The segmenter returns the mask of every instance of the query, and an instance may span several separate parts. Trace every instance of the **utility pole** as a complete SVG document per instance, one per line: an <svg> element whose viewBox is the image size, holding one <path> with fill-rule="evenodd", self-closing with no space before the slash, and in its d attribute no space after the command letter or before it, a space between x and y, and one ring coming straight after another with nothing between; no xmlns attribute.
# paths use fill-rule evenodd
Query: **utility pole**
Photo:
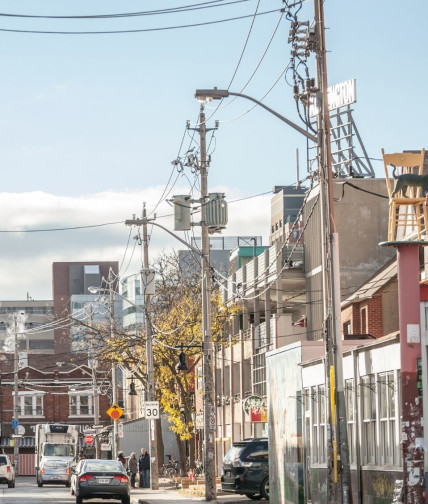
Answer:
<svg viewBox="0 0 428 504"><path fill-rule="evenodd" d="M93 396L94 406L94 427L99 426L99 413L98 390L97 386L96 365L94 349L94 334L91 329L91 335L90 358L90 363L92 378ZM97 460L99 457L99 443L98 438L99 437L95 436L95 456ZM94 309L93 305L90 305L90 325L93 329L94 319Z"/></svg>
<svg viewBox="0 0 428 504"><path fill-rule="evenodd" d="M217 498L216 483L215 450L216 408L214 378L211 320L211 288L209 244L208 226L206 222L206 206L208 201L207 182L206 130L204 109L201 105L199 120L200 148L200 174L201 196L200 202L201 206L201 251L186 242L163 226L151 220L151 224L164 230L173 236L191 250L201 256L202 282L202 319L203 343L202 347L203 355L204 402L204 462L205 484L205 500L210 501ZM143 226L143 238L146 246L147 240L147 234L146 227L148 221L144 207L143 219L126 220L125 225ZM149 362L149 345L147 350L148 372L152 367ZM148 267L148 258L144 252L145 266ZM148 342L151 338L147 334ZM148 323L148 332L150 330Z"/></svg>
<svg viewBox="0 0 428 504"><path fill-rule="evenodd" d="M148 386L148 397L150 401L156 401L154 374L153 341L151 323L149 315L150 314L151 300L150 295L146 293L144 288L145 317L146 319L146 330L147 344L146 342L147 358ZM157 441L157 424L160 420L149 419L150 451L151 467L150 474L151 490L159 490L158 452ZM146 206L144 203L143 212L143 245L144 249L143 256L143 269L149 270L148 242Z"/></svg>
<svg viewBox="0 0 428 504"><path fill-rule="evenodd" d="M343 378L343 361L340 318L340 271L338 235L335 223L334 212L331 147L330 138L330 118L328 105L325 30L323 0L314 0L315 20L317 39L316 59L318 90L319 113L318 122L318 149L320 180L321 210L321 224L326 234L322 237L323 249L323 267L324 275L323 286L326 350L328 366L326 373L329 386L330 423L328 473L328 502L348 504L352 502L352 495L347 432L347 422ZM339 485L341 490L339 494Z"/></svg>
<svg viewBox="0 0 428 504"><path fill-rule="evenodd" d="M19 363L18 344L18 313L13 313L14 329L14 395L13 408L14 430L14 454L15 474L19 476L19 443L18 432L19 403L18 390L19 389L18 382Z"/></svg>
<svg viewBox="0 0 428 504"><path fill-rule="evenodd" d="M201 220L201 241L202 299L203 352L204 407L204 446L205 500L210 501L217 498L216 483L215 452L214 436L216 425L216 411L212 349L211 304L210 251L208 228L206 221L206 207L208 200L207 177L206 140L206 122L203 104L201 106L199 118L200 152Z"/></svg>
<svg viewBox="0 0 428 504"><path fill-rule="evenodd" d="M144 293L146 331L147 371L148 401L155 401L156 397L154 373L153 338L150 318L149 316L151 304L150 294L145 293L146 287ZM150 451L151 467L150 474L151 490L159 490L158 446L157 445L157 424L160 420L149 419L149 424ZM143 226L143 270L149 270L148 243L147 220L146 205L144 202L143 211L143 215L142 219L136 219L126 220L126 225L130 225Z"/></svg>
<svg viewBox="0 0 428 504"><path fill-rule="evenodd" d="M109 294L110 316L110 336L113 341L114 339L114 323L115 325L114 316L114 297L113 280L112 271L110 268L108 278ZM111 374L112 372L112 400L113 404L117 404L117 371L115 363L112 363ZM118 433L117 420L113 420L113 429L112 452L112 457L115 461L117 458L117 449Z"/></svg>

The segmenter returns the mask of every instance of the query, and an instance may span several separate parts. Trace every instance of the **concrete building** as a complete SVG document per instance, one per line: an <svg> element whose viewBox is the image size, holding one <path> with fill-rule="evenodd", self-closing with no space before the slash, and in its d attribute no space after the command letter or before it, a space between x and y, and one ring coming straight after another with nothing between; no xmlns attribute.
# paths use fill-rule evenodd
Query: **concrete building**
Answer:
<svg viewBox="0 0 428 504"><path fill-rule="evenodd" d="M210 236L210 265L223 276L226 277L229 272L230 251L240 247L247 247L252 248L262 246L262 236ZM193 272L200 271L201 257L190 250L180 250L178 253L179 263L182 271L189 271ZM198 250L201 250L201 237L192 237L191 241L191 245Z"/></svg>
<svg viewBox="0 0 428 504"><path fill-rule="evenodd" d="M354 179L346 180L340 179L333 182L334 212L339 238L341 300L347 299L358 287L364 283L395 255L394 249L378 247L379 243L386 240L388 225L388 198L384 179ZM323 291L322 272L322 239L319 197L319 185L309 194L303 215L304 222L306 222L304 243L305 253L305 272L307 301L307 327L308 339L323 339L323 310L322 295Z"/></svg>
<svg viewBox="0 0 428 504"><path fill-rule="evenodd" d="M24 363L28 363L29 357L32 362L34 356L41 354L54 354L54 331L50 325L54 320L54 310L52 300L28 300L26 301L0 301L0 348L4 351L10 352L14 351L15 343L15 332L19 333L17 338L20 357L20 362ZM15 326L13 315L17 313L23 313L22 327Z"/></svg>
<svg viewBox="0 0 428 504"><path fill-rule="evenodd" d="M272 191L273 195L271 199L271 219L270 242L271 245L277 241L283 241L286 239L289 226L295 225L290 242L296 239L300 230L301 219L299 219L299 211L303 205L304 199L308 188L292 186L274 186Z"/></svg>

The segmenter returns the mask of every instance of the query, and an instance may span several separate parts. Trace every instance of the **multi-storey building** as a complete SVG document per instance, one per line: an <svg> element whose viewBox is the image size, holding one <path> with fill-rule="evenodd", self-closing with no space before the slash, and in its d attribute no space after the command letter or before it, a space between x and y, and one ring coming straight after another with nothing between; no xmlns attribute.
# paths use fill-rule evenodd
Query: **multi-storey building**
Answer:
<svg viewBox="0 0 428 504"><path fill-rule="evenodd" d="M285 219L285 211L295 203L283 203L282 220L278 199L286 201L291 189L276 191L273 199L277 200L272 206L271 246L241 267L235 262L235 269L231 270L224 290L226 303L237 303L241 311L230 324L228 333L225 337L226 345L218 346L216 357L217 429L217 464L219 471L222 459L232 441L255 435L267 434L267 421L251 422L250 414L242 407L247 396L259 396L266 404L266 353L296 342L321 340L323 336L323 295L322 274L323 270L321 217L317 186L304 195L300 192L298 196L304 204L301 212L289 213L297 220ZM394 250L378 248L378 244L386 239L388 205L384 180L373 179L338 179L333 182L335 199L336 223L340 237L340 262L342 297L346 299L392 257Z"/></svg>
<svg viewBox="0 0 428 504"><path fill-rule="evenodd" d="M62 422L80 425L83 430L95 423L109 425L111 421L106 413L112 398L101 392L111 390L109 370L97 369L88 361L90 347L87 336L80 335L86 342L85 349L74 347L71 330L71 315L95 305L95 296L86 291L88 287L101 285L102 276L107 277L110 267L117 273L118 262L75 263L53 263L53 300L39 301L31 299L24 301L0 301L0 373L1 383L0 406L1 416L0 420L1 432L0 448L10 453L13 449L13 438L12 419L16 419L23 430L23 437L14 439L19 445L19 474L34 474L34 425L39 423ZM15 401L15 389L19 392Z"/></svg>

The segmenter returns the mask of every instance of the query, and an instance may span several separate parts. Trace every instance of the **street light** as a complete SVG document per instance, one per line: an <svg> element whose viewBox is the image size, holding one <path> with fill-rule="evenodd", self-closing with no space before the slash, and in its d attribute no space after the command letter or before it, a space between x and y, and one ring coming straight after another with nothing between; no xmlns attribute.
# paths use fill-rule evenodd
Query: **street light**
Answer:
<svg viewBox="0 0 428 504"><path fill-rule="evenodd" d="M324 190L320 189L321 199L321 225L325 233L327 246L322 238L323 282L328 295L324 302L324 319L326 326L327 355L335 390L330 382L331 393L337 394L337 412L340 453L340 461L342 469L342 497L344 504L351 501L351 487L345 400L343 382L343 362L340 326L340 269L338 235L335 223L334 212L332 173L332 163L330 139L330 124L328 104L326 58L324 27L324 17L322 1L316 0L316 17L318 26L322 27L319 34L319 40L317 56L317 73L319 85L318 96L320 107L317 136L313 135L256 99L244 94L218 89L199 89L195 91L195 97L199 102L204 103L225 98L231 96L237 96L250 100L274 115L310 140L317 143L319 165L320 169L325 171L327 177L320 177L320 185L325 184ZM336 443L336 423L332 420L332 426L333 464L336 468L338 461ZM337 483L337 472L335 471L333 482L335 488ZM330 499L336 498L333 491ZM333 419L335 414L332 410L331 414ZM330 259L330 267L327 265Z"/></svg>
<svg viewBox="0 0 428 504"><path fill-rule="evenodd" d="M195 91L195 97L198 102L203 103L208 103L214 100L218 100L232 96L242 97L255 103L277 117L281 120L306 137L314 142L317 142L317 137L308 132L290 120L283 116L260 101L250 96L240 93L218 89L215 87L212 89L200 89Z"/></svg>

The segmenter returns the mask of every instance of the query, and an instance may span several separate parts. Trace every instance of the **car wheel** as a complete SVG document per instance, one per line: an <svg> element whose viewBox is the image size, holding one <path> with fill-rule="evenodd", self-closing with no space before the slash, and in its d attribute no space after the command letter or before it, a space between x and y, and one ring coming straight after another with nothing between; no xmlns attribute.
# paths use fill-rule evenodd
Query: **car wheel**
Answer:
<svg viewBox="0 0 428 504"><path fill-rule="evenodd" d="M122 503L123 504L130 504L130 496L124 496L126 497L122 497L121 501Z"/></svg>
<svg viewBox="0 0 428 504"><path fill-rule="evenodd" d="M65 485L67 489L68 488L70 487L70 483L66 483Z"/></svg>
<svg viewBox="0 0 428 504"><path fill-rule="evenodd" d="M269 479L267 478L262 482L261 489L261 493L263 497L267 500L269 500Z"/></svg>
<svg viewBox="0 0 428 504"><path fill-rule="evenodd" d="M245 496L253 500L259 500L263 497L262 496L261 494L252 494L246 493Z"/></svg>
<svg viewBox="0 0 428 504"><path fill-rule="evenodd" d="M15 482L11 481L12 482L8 482L8 488L14 488L15 486Z"/></svg>
<svg viewBox="0 0 428 504"><path fill-rule="evenodd" d="M83 500L80 496L76 496L76 504L83 504Z"/></svg>

